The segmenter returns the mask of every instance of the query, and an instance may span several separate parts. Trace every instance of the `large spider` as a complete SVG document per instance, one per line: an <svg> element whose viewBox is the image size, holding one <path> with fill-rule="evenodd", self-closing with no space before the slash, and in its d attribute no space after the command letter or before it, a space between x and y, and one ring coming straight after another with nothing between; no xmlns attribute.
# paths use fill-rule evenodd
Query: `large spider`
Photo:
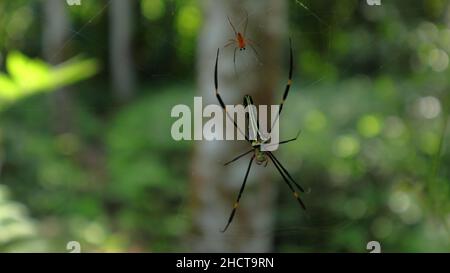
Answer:
<svg viewBox="0 0 450 273"><path fill-rule="evenodd" d="M244 190L246 183L253 161L255 160L258 165L264 164L266 167L269 160L273 162L274 165L293 194L303 209L307 209L300 198L299 194L296 190L297 188L300 192L304 192L304 190L292 177L271 151L263 151L260 146L264 144L269 140L260 134L258 128L254 128L257 126L257 121L249 114L249 124L250 130L256 131L256 139L251 141L245 133L245 140L250 143L252 147L250 150L238 156L225 164L225 166L235 161L248 154L253 152L241 187L236 201L234 204L231 214L225 227L221 232L225 232L231 223L238 207L240 199ZM289 76L288 80L279 109L277 119L278 119L283 107L285 101L287 97L292 83L293 63L293 53L291 39L290 41L290 55ZM218 91L218 66L219 50L218 48L216 58L214 74L215 93L220 105L228 116L228 114L225 105ZM253 101L251 95L244 95L244 106L253 105ZM294 141L298 138L298 133L295 138L279 142L278 144L283 144ZM233 120L235 127L239 130L237 123Z"/></svg>

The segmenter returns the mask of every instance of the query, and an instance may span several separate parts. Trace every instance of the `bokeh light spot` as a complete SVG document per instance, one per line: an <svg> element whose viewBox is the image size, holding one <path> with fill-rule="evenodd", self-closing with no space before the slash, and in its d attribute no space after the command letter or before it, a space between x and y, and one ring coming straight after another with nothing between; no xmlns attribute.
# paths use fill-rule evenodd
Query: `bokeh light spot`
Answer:
<svg viewBox="0 0 450 273"><path fill-rule="evenodd" d="M154 20L160 19L163 15L165 11L165 6L164 1L160 0L144 0L142 1L141 2L141 9L144 16L148 19L153 21Z"/></svg>
<svg viewBox="0 0 450 273"><path fill-rule="evenodd" d="M389 138L398 138L402 136L405 132L406 131L406 127L402 119L398 117L394 116L389 116L386 120L384 128L384 134Z"/></svg>
<svg viewBox="0 0 450 273"><path fill-rule="evenodd" d="M440 114L441 110L441 106L440 101L436 98L432 96L429 96L418 99L417 105L417 109L420 115L428 119L432 119L437 117Z"/></svg>
<svg viewBox="0 0 450 273"><path fill-rule="evenodd" d="M428 63L433 70L437 72L441 72L445 70L446 70L449 64L449 57L447 53L441 49L440 49L434 48L436 49L431 50L428 57Z"/></svg>
<svg viewBox="0 0 450 273"><path fill-rule="evenodd" d="M105 232L103 228L100 224L94 222L87 225L86 225L82 231L82 235L85 240L90 243L95 244L101 244L105 239Z"/></svg>
<svg viewBox="0 0 450 273"><path fill-rule="evenodd" d="M201 24L201 13L199 9L197 7L193 6L187 6L183 8L182 8L178 15L177 20L177 27L178 31L182 36L193 37L196 35L199 28Z"/></svg>
<svg viewBox="0 0 450 273"><path fill-rule="evenodd" d="M360 143L355 137L348 135L344 136L341 136L336 140L334 148L336 156L347 158L345 157L351 157L355 155L359 152L360 148Z"/></svg>
<svg viewBox="0 0 450 273"><path fill-rule="evenodd" d="M361 135L365 137L372 137L376 136L380 133L382 126L382 124L381 119L374 115L366 115L361 118L360 119L358 123L358 130Z"/></svg>
<svg viewBox="0 0 450 273"><path fill-rule="evenodd" d="M402 213L406 211L409 207L411 203L410 198L408 194L402 191L394 191L396 192L392 193L389 199L389 206L391 210L392 211L396 213Z"/></svg>

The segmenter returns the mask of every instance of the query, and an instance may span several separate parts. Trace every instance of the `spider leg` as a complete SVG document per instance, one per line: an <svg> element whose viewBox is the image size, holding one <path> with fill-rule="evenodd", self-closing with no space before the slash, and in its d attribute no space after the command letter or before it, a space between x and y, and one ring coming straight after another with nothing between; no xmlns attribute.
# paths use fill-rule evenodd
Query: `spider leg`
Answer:
<svg viewBox="0 0 450 273"><path fill-rule="evenodd" d="M218 60L220 48L219 50L218 48L217 52L215 65L214 74L214 81L216 98L218 99L220 105L223 109L226 114L230 120L232 120L234 125L237 129L245 138L248 142L250 142L247 136L238 126L235 120L231 117L229 113L227 112L226 107L219 93L218 88Z"/></svg>
<svg viewBox="0 0 450 273"><path fill-rule="evenodd" d="M284 172L287 176L294 184L300 192L305 192L303 188L295 181L289 173L284 167L281 163L275 156L275 155L270 152L268 152L272 158L279 166Z"/></svg>
<svg viewBox="0 0 450 273"><path fill-rule="evenodd" d="M299 130L295 138L290 139L282 141L278 143L279 145L288 143L294 141L296 141L298 138L301 132L301 130Z"/></svg>
<svg viewBox="0 0 450 273"><path fill-rule="evenodd" d="M224 164L224 166L230 165L229 164L234 162L244 156L248 154L253 151L255 150L253 149L250 150L238 156Z"/></svg>
<svg viewBox="0 0 450 273"><path fill-rule="evenodd" d="M233 209L231 213L227 223L225 227L222 231L223 232L225 232L231 223L233 219L237 209L239 205L239 202L245 187L249 172L251 168L253 161L255 157L253 156L250 161L245 175L243 183L241 187L236 201L233 206Z"/></svg>
<svg viewBox="0 0 450 273"><path fill-rule="evenodd" d="M231 26L236 36L237 36L237 32L228 15L227 18L229 22L229 23Z"/></svg>
<svg viewBox="0 0 450 273"><path fill-rule="evenodd" d="M245 37L248 24L248 13L246 9L245 11L246 17L245 21L244 30L243 34L244 32L244 37Z"/></svg>
<svg viewBox="0 0 450 273"><path fill-rule="evenodd" d="M238 48L237 46L234 50L233 58L234 70L236 76L238 76L237 72L236 63L236 53Z"/></svg>
<svg viewBox="0 0 450 273"><path fill-rule="evenodd" d="M280 104L280 108L279 109L278 114L274 122L274 124L272 124L272 128L279 118L280 115L283 108L284 103L287 98L292 83L293 65L293 58L292 41L293 40L289 39L290 49L290 55L288 80L286 85L282 100ZM269 134L271 130L270 128L269 132Z"/></svg>
<svg viewBox="0 0 450 273"><path fill-rule="evenodd" d="M229 41L224 45L224 49L225 48L235 43L235 40L231 39L227 40Z"/></svg>
<svg viewBox="0 0 450 273"><path fill-rule="evenodd" d="M295 138L290 139L278 142L279 143L264 144L266 148L267 147L268 147L276 145L280 145L284 144L297 140L301 132L301 130L299 130Z"/></svg>
<svg viewBox="0 0 450 273"><path fill-rule="evenodd" d="M292 192L294 196L302 207L302 208L306 210L306 208L304 204L300 198L298 192L295 191L295 190L289 182L289 181L284 174L280 168L277 164L277 163L270 154L268 154L270 159L271 159L274 164L274 165L277 169L282 177L284 182L286 183Z"/></svg>
<svg viewBox="0 0 450 273"><path fill-rule="evenodd" d="M251 48L254 52L255 53L255 57L259 65L262 65L262 63L259 58L259 54L255 47L251 44L253 43L248 43L247 41L247 43Z"/></svg>

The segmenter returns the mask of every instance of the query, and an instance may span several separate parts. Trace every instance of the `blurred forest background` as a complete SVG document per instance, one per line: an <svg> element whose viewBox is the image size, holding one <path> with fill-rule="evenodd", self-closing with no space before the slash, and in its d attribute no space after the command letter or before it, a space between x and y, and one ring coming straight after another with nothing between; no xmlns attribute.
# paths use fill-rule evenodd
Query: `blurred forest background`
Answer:
<svg viewBox="0 0 450 273"><path fill-rule="evenodd" d="M299 252L367 252L366 243L375 240L381 242L382 252L450 252L450 162L449 142L450 72L450 0L415 0L381 1L382 6L371 6L362 0L209 1L181 0L82 0L79 6L60 0L17 0L0 2L0 252L42 251L65 252L68 241L79 241L83 252L116 252L207 251L211 250ZM266 170L258 166L251 171L257 177L245 192L230 233L219 233L228 217L248 161L244 159L236 163L236 173L229 178L238 186L218 201L212 180L208 188L196 182L198 172L224 168L221 160L204 158L201 149L208 146L236 145L234 152L243 151L239 143L174 141L170 136L172 107L178 104L192 105L204 78L210 86L207 102L214 103L212 75L215 49L223 46L233 33L226 19L227 14L238 24L245 16L244 8L249 14L249 31L254 33L279 32L274 48L281 51L279 59L264 61L267 55L261 54L262 68L274 68L273 89L267 90L277 103L286 81L288 37L293 39L295 64L294 84L281 116L281 138L286 139L303 130L300 139L280 148L277 153L282 162L309 192L303 198L309 210L303 212L270 164ZM270 170L267 182L275 196L263 207L250 197L260 181L255 174ZM207 245L219 240L251 245L263 237L265 244L251 248L222 246L219 250ZM246 231L244 218L261 219L265 227L255 235ZM208 214L219 226L201 225L202 210L219 205L217 213ZM279 18L277 28L262 24L265 18ZM233 99L223 90L227 104L240 103L242 94ZM255 40L261 47L272 46L269 40ZM220 58L230 62L232 49ZM211 19L222 26L211 31ZM244 217L245 208L251 207L252 213ZM238 62L252 51L237 56ZM229 65L219 69L232 72ZM212 41L208 35L217 35Z"/></svg>

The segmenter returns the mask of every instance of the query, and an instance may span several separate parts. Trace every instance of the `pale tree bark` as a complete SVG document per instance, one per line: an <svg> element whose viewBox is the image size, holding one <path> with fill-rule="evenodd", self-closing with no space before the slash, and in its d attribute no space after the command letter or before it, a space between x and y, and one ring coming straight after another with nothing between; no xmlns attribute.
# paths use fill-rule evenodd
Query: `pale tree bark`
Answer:
<svg viewBox="0 0 450 273"><path fill-rule="evenodd" d="M269 105L274 104L271 98L276 97L275 105L279 103L285 83L280 76L280 67L288 62L281 59L283 46L288 43L286 2L278 0L232 0L228 1L218 0L203 0L204 22L198 46L198 79L199 95L203 97L203 104L218 104L214 92L213 72L217 47L221 48L219 60L219 89L226 104L242 104L244 94L251 94L256 105L262 104ZM228 251L245 252L266 252L271 250L273 245L274 201L276 194L276 188L270 176L273 166L269 163L267 168L253 164L241 202L233 222L225 233L220 232L225 226L243 180L251 155L250 155L226 167L222 164L250 148L249 144L244 141L197 141L195 149L191 178L193 229L190 245L193 251L210 252ZM249 46L242 53L238 50L236 59L237 77L234 70L233 61L234 46L223 48L227 40L233 37L233 32L227 20L228 15L238 30L243 31L247 11L249 16L247 36L256 42L260 63L256 60L255 55Z"/></svg>
<svg viewBox="0 0 450 273"><path fill-rule="evenodd" d="M65 57L65 44L70 34L70 24L67 13L66 7L67 5L65 1L57 0L45 0L43 3L43 12L44 16L43 29L43 37L42 41L44 58L51 64L56 65L64 61ZM50 99L52 118L55 130L60 133L71 131L71 116L72 101L70 93L67 88L60 88L50 95Z"/></svg>
<svg viewBox="0 0 450 273"><path fill-rule="evenodd" d="M135 1L123 0L112 0L110 8L109 19L110 39L109 43L110 47L110 69L112 76L112 86L116 99L120 102L124 102L129 100L134 96L135 80L135 73L132 55L132 43L133 29L134 5Z"/></svg>

